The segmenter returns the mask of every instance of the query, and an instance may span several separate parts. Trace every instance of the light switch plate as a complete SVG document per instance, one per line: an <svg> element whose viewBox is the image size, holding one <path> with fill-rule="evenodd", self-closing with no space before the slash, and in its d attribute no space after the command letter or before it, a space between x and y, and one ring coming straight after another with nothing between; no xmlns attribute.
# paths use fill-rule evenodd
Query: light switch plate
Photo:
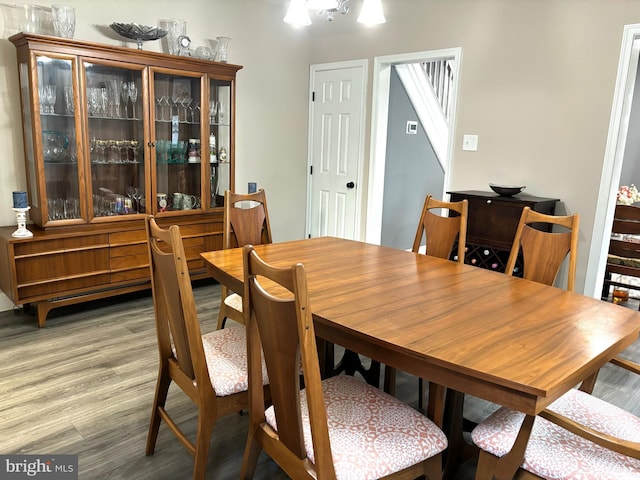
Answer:
<svg viewBox="0 0 640 480"><path fill-rule="evenodd" d="M406 134L417 134L417 121L407 121L406 126Z"/></svg>
<svg viewBox="0 0 640 480"><path fill-rule="evenodd" d="M478 147L478 135L464 135L463 138L463 144L462 149L466 151L477 151Z"/></svg>

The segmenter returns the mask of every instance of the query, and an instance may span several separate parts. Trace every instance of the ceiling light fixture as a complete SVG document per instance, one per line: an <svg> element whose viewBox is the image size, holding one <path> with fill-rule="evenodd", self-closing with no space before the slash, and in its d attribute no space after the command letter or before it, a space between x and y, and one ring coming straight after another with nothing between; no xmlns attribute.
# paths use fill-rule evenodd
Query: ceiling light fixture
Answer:
<svg viewBox="0 0 640 480"><path fill-rule="evenodd" d="M332 21L336 13L347 14L349 10L348 0L290 0L290 5L284 18L284 22L298 27L311 25L311 19L308 12L312 10L321 15L326 16L327 21ZM381 0L365 0L362 9L357 21L367 25L374 25L386 22L382 9L382 4Z"/></svg>

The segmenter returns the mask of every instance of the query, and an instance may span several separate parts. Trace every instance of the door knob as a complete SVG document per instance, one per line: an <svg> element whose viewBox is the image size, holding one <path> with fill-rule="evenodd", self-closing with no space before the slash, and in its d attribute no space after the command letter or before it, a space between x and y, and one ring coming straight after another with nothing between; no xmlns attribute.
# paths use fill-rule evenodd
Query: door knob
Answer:
<svg viewBox="0 0 640 480"><path fill-rule="evenodd" d="M355 183L353 182L349 182L346 184L346 188L351 189L355 187Z"/></svg>

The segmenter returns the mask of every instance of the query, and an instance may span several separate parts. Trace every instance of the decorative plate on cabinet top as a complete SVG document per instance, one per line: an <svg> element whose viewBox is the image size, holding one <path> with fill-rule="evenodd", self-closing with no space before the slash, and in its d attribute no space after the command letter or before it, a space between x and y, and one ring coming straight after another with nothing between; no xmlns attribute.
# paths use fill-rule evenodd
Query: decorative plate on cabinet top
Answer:
<svg viewBox="0 0 640 480"><path fill-rule="evenodd" d="M136 23L131 23L127 24L121 23L111 23L110 28L123 37L137 41L138 47L140 50L144 41L156 40L162 38L167 35L168 32L162 28L143 25Z"/></svg>
<svg viewBox="0 0 640 480"><path fill-rule="evenodd" d="M512 196L519 193L527 187L523 186L503 185L492 184L494 183L489 183L490 188L496 193L501 196Z"/></svg>

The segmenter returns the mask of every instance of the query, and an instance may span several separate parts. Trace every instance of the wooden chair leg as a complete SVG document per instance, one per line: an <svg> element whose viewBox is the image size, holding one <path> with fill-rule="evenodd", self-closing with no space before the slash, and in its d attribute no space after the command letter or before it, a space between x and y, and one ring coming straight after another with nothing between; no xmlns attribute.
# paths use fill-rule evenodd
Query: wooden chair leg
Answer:
<svg viewBox="0 0 640 480"><path fill-rule="evenodd" d="M496 469L497 465L498 458L486 452L481 450L479 456L477 464L476 471L475 480L492 480Z"/></svg>
<svg viewBox="0 0 640 480"><path fill-rule="evenodd" d="M194 464L193 480L204 480L206 475L207 463L213 430L216 418L207 411L206 407L201 407L199 413L198 424L195 443Z"/></svg>
<svg viewBox="0 0 640 480"><path fill-rule="evenodd" d="M248 435L245 451L243 457L243 461L240 474L240 480L249 480L253 479L257 465L258 460L261 450L260 444L255 437L255 431L250 431Z"/></svg>
<svg viewBox="0 0 640 480"><path fill-rule="evenodd" d="M165 405L171 381L168 372L166 372L161 368L158 377L149 428L146 447L146 455L153 455L161 421L160 411Z"/></svg>

